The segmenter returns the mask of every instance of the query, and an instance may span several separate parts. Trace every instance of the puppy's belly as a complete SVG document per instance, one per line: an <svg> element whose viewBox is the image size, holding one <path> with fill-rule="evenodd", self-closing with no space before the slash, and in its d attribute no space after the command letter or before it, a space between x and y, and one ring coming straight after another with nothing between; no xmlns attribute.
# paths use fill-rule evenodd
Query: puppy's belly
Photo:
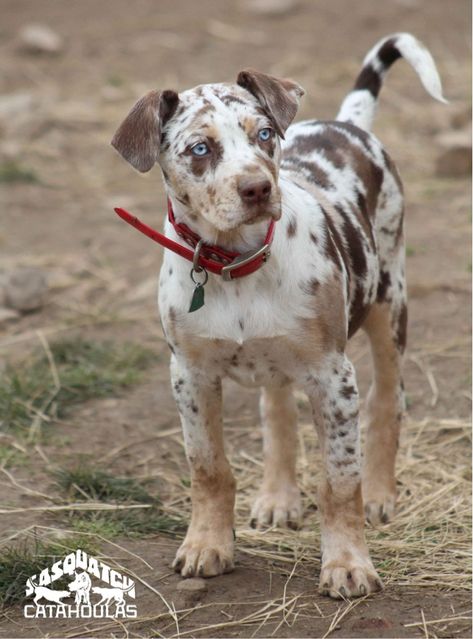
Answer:
<svg viewBox="0 0 473 639"><path fill-rule="evenodd" d="M241 344L228 341L221 343L213 350L211 345L205 350L211 356L213 364L217 364L218 371L221 377L229 377L241 385L249 387L272 385L284 385L293 380L295 361L290 349L286 344L284 338L274 339L262 339L250 340Z"/></svg>
<svg viewBox="0 0 473 639"><path fill-rule="evenodd" d="M226 376L243 386L253 388L256 386L268 386L272 385L279 386L285 385L291 381L289 377L280 371L268 368L260 367L256 370L250 369L244 366L239 367L233 367L226 372Z"/></svg>

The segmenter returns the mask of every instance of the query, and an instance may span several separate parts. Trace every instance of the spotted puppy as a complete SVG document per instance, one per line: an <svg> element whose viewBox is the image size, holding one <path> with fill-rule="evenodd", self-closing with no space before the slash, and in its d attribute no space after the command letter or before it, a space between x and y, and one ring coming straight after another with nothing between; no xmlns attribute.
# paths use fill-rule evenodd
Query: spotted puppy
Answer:
<svg viewBox="0 0 473 639"><path fill-rule="evenodd" d="M369 131L385 71L401 56L413 66L429 94L443 101L439 77L432 57L422 44L409 34L397 34L381 40L368 54L353 90L347 96L335 121L304 121L290 126L304 91L297 83L251 70L240 71L236 82L202 85L179 94L171 90L152 91L139 100L113 137L112 144L134 168L144 173L159 162L176 222L185 223L205 244L241 254L261 247L271 221L277 220L269 261L249 276L225 279L210 272L205 289L205 304L196 312L188 313L195 285L189 277L190 263L170 250L165 252L159 283L159 306L165 334L171 349L171 378L183 428L186 452L192 476L192 516L185 540L178 551L173 567L185 577L218 575L233 570L235 481L224 451L222 428L222 379L227 376L249 387L261 386L261 408L264 436L264 478L251 515L253 525L298 526L302 514L300 493L296 481L297 415L292 386L302 388L310 402L323 456L323 469L318 501L321 517L322 543L321 592L333 597L360 596L381 588L381 582L372 563L364 537L364 516L374 525L392 519L396 500L395 461L403 403L401 361L406 342L407 313L404 268L402 184L392 159ZM355 371L345 352L347 341L361 326L367 332L373 357L374 379L368 398L368 429L363 465L360 452L359 403ZM168 219L165 225L165 236L187 247Z"/></svg>

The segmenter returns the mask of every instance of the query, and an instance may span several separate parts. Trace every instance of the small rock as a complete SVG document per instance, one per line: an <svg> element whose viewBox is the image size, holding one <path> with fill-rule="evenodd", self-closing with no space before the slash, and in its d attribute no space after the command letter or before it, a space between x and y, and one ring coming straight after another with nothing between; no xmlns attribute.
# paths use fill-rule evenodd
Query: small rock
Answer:
<svg viewBox="0 0 473 639"><path fill-rule="evenodd" d="M393 627L393 623L388 619L381 617L375 617L371 618L362 616L354 621L352 625L352 630L369 630L388 629Z"/></svg>
<svg viewBox="0 0 473 639"><path fill-rule="evenodd" d="M17 92L19 93L3 94L0 98L0 119L8 119L14 117L18 117L19 114L29 114L35 109L35 101L34 97L31 93L23 92Z"/></svg>
<svg viewBox="0 0 473 639"><path fill-rule="evenodd" d="M6 286L8 277L6 272L4 271L0 271L0 307L2 307L6 306Z"/></svg>
<svg viewBox="0 0 473 639"><path fill-rule="evenodd" d="M243 0L240 4L243 9L257 15L271 17L281 16L289 14L298 8L299 2L296 0Z"/></svg>
<svg viewBox="0 0 473 639"><path fill-rule="evenodd" d="M465 107L463 106L454 113L451 119L452 126L456 129L461 129L468 126L472 120L472 106Z"/></svg>
<svg viewBox="0 0 473 639"><path fill-rule="evenodd" d="M461 130L437 136L437 140L444 149L438 157L436 165L436 175L443 177L459 177L471 175L472 167L472 147L471 130Z"/></svg>
<svg viewBox="0 0 473 639"><path fill-rule="evenodd" d="M180 606L187 607L195 605L203 598L206 593L208 588L205 580L201 578L190 578L182 580L177 586L177 590L179 597L181 600Z"/></svg>
<svg viewBox="0 0 473 639"><path fill-rule="evenodd" d="M17 269L8 274L5 284L5 296L7 305L11 308L19 311L26 312L39 309L44 303L48 287L45 274L41 270L31 267L27 267Z"/></svg>
<svg viewBox="0 0 473 639"><path fill-rule="evenodd" d="M19 33L19 37L21 48L29 53L36 54L42 54L57 55L63 50L63 41L60 35L46 25L38 24L30 24L24 26Z"/></svg>
<svg viewBox="0 0 473 639"><path fill-rule="evenodd" d="M205 580L201 578L190 578L182 581L177 585L177 590L181 592L195 594L202 594L206 592L208 588L207 584Z"/></svg>
<svg viewBox="0 0 473 639"><path fill-rule="evenodd" d="M19 319L20 315L16 310L5 308L0 307L0 324L4 323L9 321Z"/></svg>

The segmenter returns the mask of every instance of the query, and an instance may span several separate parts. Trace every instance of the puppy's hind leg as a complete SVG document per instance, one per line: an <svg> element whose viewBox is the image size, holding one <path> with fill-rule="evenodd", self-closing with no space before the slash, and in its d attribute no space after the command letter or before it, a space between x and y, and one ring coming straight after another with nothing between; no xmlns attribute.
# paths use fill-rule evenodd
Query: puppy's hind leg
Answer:
<svg viewBox="0 0 473 639"><path fill-rule="evenodd" d="M407 317L406 303L404 289L398 286L394 299L375 303L371 309L363 326L369 338L374 368L374 376L367 400L367 430L364 455L363 474L363 495L367 520L374 525L390 521L394 515L397 493L396 487L395 464L404 407L404 396L401 372L402 358L405 346Z"/></svg>
<svg viewBox="0 0 473 639"><path fill-rule="evenodd" d="M262 527L274 524L278 526L295 528L299 526L302 513L300 494L296 480L297 426L297 408L291 384L283 387L263 387L260 403L260 409L263 428L264 454L264 474L263 483L252 509L251 518L251 526L256 527Z"/></svg>
<svg viewBox="0 0 473 639"><path fill-rule="evenodd" d="M406 344L407 326L407 299L404 269L405 257L403 239L403 206L402 191L395 167L386 156L388 170L385 175L383 204L378 211L376 230L380 269L380 278L376 301L371 308L362 326L369 338L374 370L373 380L366 402L368 419L363 468L363 495L366 517L371 524L387 523L394 515L396 496L395 462L404 407L404 394L401 373L402 359Z"/></svg>

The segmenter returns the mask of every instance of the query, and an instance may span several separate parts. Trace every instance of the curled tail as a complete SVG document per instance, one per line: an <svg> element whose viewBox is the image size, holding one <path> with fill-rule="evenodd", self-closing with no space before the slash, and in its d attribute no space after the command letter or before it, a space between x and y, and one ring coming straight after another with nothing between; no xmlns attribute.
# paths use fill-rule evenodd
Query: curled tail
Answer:
<svg viewBox="0 0 473 639"><path fill-rule="evenodd" d="M369 52L364 60L362 69L356 81L353 89L345 98L336 119L340 121L349 122L365 130L370 130L373 120L377 104L377 99L381 88L385 73L398 58L402 57L414 68L427 92L433 97L441 102L447 103L442 94L441 81L434 61L430 53L419 40L407 33L399 33L388 36L377 43Z"/></svg>

